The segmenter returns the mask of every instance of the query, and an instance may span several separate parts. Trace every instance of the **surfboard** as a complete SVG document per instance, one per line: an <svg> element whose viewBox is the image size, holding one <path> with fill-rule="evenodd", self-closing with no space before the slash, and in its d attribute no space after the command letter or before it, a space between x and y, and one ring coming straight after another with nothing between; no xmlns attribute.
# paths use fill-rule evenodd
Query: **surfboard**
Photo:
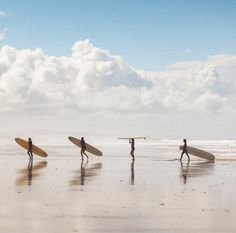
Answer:
<svg viewBox="0 0 236 233"><path fill-rule="evenodd" d="M215 158L216 157L212 154L203 150L198 149L198 148L187 146L187 152L192 155L205 159L210 160L214 160ZM178 147L180 148L179 149L183 151L183 145L182 145Z"/></svg>
<svg viewBox="0 0 236 233"><path fill-rule="evenodd" d="M86 151L97 156L101 156L103 155L101 151L87 143L86 144ZM81 140L77 138L69 136L68 138L72 143L81 148Z"/></svg>
<svg viewBox="0 0 236 233"><path fill-rule="evenodd" d="M122 139L120 140L124 139L126 140L129 139L127 140L132 139L142 139L146 140L148 138L146 137L122 137L117 139Z"/></svg>
<svg viewBox="0 0 236 233"><path fill-rule="evenodd" d="M38 147L34 145L33 145L32 149L32 153L42 157L46 157L48 156L46 152ZM15 138L16 143L25 149L28 150L28 141L24 140L20 138Z"/></svg>

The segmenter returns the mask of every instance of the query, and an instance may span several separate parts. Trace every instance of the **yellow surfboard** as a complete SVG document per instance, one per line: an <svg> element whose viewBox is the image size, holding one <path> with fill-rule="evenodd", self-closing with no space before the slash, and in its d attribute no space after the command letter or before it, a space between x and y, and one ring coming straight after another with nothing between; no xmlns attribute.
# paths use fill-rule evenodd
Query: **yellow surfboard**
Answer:
<svg viewBox="0 0 236 233"><path fill-rule="evenodd" d="M92 146L87 143L86 144L86 151L88 151L88 152L97 156L102 156L102 152L96 148ZM81 148L81 141L77 138L69 136L68 138L72 143Z"/></svg>
<svg viewBox="0 0 236 233"><path fill-rule="evenodd" d="M32 149L32 153L42 157L47 157L48 155L47 153L38 147L34 145L33 145ZM16 143L25 149L28 150L28 141L24 140L20 138L15 138Z"/></svg>

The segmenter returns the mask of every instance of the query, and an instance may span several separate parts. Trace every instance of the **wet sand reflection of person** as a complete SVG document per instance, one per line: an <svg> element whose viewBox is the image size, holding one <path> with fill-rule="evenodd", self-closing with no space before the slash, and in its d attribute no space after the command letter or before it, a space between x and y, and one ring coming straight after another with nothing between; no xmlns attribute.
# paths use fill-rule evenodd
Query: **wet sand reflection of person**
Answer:
<svg viewBox="0 0 236 233"><path fill-rule="evenodd" d="M33 155L32 151L33 145L31 138L28 138L28 151L27 152L31 160L32 158L33 160Z"/></svg>
<svg viewBox="0 0 236 233"><path fill-rule="evenodd" d="M183 147L183 152L182 150L180 161L182 160L183 154L186 154L188 158L188 161L190 161L190 158L188 154L187 147L187 140L185 139L183 139L184 144Z"/></svg>
<svg viewBox="0 0 236 233"><path fill-rule="evenodd" d="M185 166L184 165L182 161L180 161L181 165L181 176L183 179L183 183L186 184L187 182L188 173L189 169L189 161L187 162Z"/></svg>
<svg viewBox="0 0 236 233"><path fill-rule="evenodd" d="M135 177L134 164L134 162L136 161L132 160L131 165L131 171L130 169L131 173L131 180L130 184L133 185L134 185Z"/></svg>
<svg viewBox="0 0 236 233"><path fill-rule="evenodd" d="M130 154L133 160L135 160L134 154L135 148L135 143L134 138L130 139L129 138L129 142L131 145L131 149Z"/></svg>
<svg viewBox="0 0 236 233"><path fill-rule="evenodd" d="M32 173L33 159L30 159L28 165L28 185L30 186L32 182L32 177L33 177Z"/></svg>
<svg viewBox="0 0 236 233"><path fill-rule="evenodd" d="M41 176L40 171L41 169L46 168L47 164L47 161L45 161L37 162L34 166L33 163L33 159L30 159L29 161L26 169L20 169L18 173L20 174L18 178L17 178L15 183L17 187L18 186L29 184L27 185L30 186L32 185L33 178L34 179Z"/></svg>
<svg viewBox="0 0 236 233"><path fill-rule="evenodd" d="M81 186L86 185L86 181L91 181L90 178L92 179L92 177L96 176L100 173L97 173L101 170L102 166L102 163L97 163L89 165L91 166L86 166L90 163L88 161L84 162L83 159L81 162L80 169L76 171L75 170L75 175L71 181L70 180L70 185L72 186L83 185Z"/></svg>
<svg viewBox="0 0 236 233"><path fill-rule="evenodd" d="M86 173L86 168L85 170L87 163L88 165L88 160L84 166L84 162L82 159L81 164L81 171L80 169L81 176L80 174L81 185L85 185L84 184Z"/></svg>
<svg viewBox="0 0 236 233"><path fill-rule="evenodd" d="M86 153L85 154L86 147L86 143L84 139L84 137L82 137L81 140L81 155L82 161L84 159L83 155L85 155L88 161L88 157Z"/></svg>
<svg viewBox="0 0 236 233"><path fill-rule="evenodd" d="M187 182L187 178L204 176L207 176L213 173L214 171L214 165L215 165L214 161L209 161L193 162L190 166L190 162L182 163L184 162L180 161L181 165L180 170L180 176L183 180L183 183L186 184Z"/></svg>

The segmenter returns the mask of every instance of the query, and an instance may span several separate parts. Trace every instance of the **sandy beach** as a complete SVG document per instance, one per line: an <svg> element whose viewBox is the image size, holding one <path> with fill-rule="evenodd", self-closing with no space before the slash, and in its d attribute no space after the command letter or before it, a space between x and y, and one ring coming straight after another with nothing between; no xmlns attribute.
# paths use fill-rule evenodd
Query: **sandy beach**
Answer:
<svg viewBox="0 0 236 233"><path fill-rule="evenodd" d="M101 148L108 151L102 158L90 156L89 161L81 163L80 156L77 154L78 150L72 146L49 146L45 147L49 153L49 157L45 159L35 156L33 163L29 164L28 158L24 150L15 145L11 147L5 146L0 155L1 184L0 189L1 196L0 203L0 232L8 233L13 232L61 232L178 232L235 232L236 228L235 218L236 210L236 200L234 196L236 191L236 161L228 160L218 160L211 162L195 159L188 164L186 160L181 163L177 159L179 155L179 151L170 150L171 146L167 143L165 149L150 147L137 147L137 155L134 164L130 159L129 154L125 145Z"/></svg>

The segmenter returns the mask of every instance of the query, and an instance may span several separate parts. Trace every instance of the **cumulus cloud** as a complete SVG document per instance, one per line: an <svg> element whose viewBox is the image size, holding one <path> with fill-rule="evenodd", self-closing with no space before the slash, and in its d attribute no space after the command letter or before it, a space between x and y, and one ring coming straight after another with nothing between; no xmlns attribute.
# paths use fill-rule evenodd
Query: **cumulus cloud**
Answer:
<svg viewBox="0 0 236 233"><path fill-rule="evenodd" d="M36 105L61 109L70 108L77 110L83 109L90 110L98 110L103 109L107 110L116 109L138 109L138 103L142 103L143 93L153 86L151 82L142 78L135 69L130 66L119 56L112 55L108 52L95 47L87 40L76 43L73 47L71 57L55 57L46 55L41 49L31 50L17 50L9 46L2 47L0 54L0 91L1 111L16 109L20 102L22 106Z"/></svg>
<svg viewBox="0 0 236 233"><path fill-rule="evenodd" d="M171 65L167 71L156 71L152 72L137 70L125 62L121 56L114 55L107 51L96 47L88 40L78 42L73 45L71 57L56 57L45 54L42 49L29 50L31 49L19 50L7 45L2 47L0 51L0 112L27 111L33 109L52 111L64 114L85 112L90 113L102 111L121 113L128 112L155 114L166 112L201 111L205 112L222 113L226 111L234 111L235 107L236 80L235 75L236 56L228 55L220 55L209 57L206 61L186 62L181 62Z"/></svg>
<svg viewBox="0 0 236 233"><path fill-rule="evenodd" d="M233 68L236 64L235 60L236 56L228 55L218 55L210 57L205 61L183 62L179 62L170 66L168 71L160 72L148 72L148 76L152 79L153 83L155 83L154 88L157 88L156 95L157 99L162 99L165 106L173 107L180 111L187 110L195 111L204 110L210 112L218 113L224 111L226 107L234 111L234 104L229 106L229 102L235 98L235 69Z"/></svg>

